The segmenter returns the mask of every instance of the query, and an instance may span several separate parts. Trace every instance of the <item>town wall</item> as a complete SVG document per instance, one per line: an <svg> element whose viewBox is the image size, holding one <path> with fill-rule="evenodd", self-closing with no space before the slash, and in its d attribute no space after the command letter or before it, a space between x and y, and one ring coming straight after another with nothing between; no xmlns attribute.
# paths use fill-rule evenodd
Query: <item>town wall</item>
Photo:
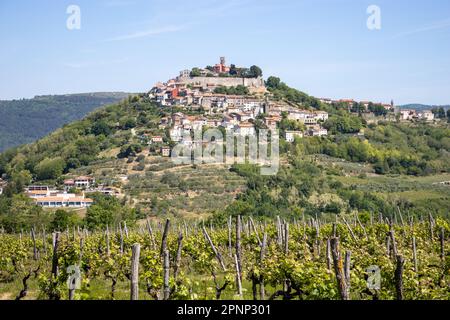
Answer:
<svg viewBox="0 0 450 320"><path fill-rule="evenodd" d="M248 87L258 88L265 87L264 81L262 77L254 78L246 78L224 77L178 77L177 81L185 84L200 85L205 88L207 85L222 86L229 87L233 86L242 85Z"/></svg>

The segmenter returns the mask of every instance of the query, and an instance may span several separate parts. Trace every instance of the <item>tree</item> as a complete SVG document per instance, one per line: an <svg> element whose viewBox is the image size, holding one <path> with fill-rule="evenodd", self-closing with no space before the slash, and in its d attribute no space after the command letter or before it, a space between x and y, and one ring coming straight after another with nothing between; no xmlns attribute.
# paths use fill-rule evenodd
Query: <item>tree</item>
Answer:
<svg viewBox="0 0 450 320"><path fill-rule="evenodd" d="M254 65L250 67L250 71L249 76L255 78L261 77L263 73L262 74L262 69L255 65Z"/></svg>
<svg viewBox="0 0 450 320"><path fill-rule="evenodd" d="M137 124L135 119L130 117L130 118L125 119L121 124L121 127L125 130L131 129L135 127L136 127Z"/></svg>
<svg viewBox="0 0 450 320"><path fill-rule="evenodd" d="M201 73L199 68L193 68L190 73L190 77L197 77L201 76Z"/></svg>
<svg viewBox="0 0 450 320"><path fill-rule="evenodd" d="M237 87L229 87L221 86L217 87L214 89L214 93L218 94L237 95L245 95L249 94L249 90L246 86L240 85L235 86Z"/></svg>
<svg viewBox="0 0 450 320"><path fill-rule="evenodd" d="M272 76L271 76L267 79L266 84L267 88L278 89L279 86L281 82L280 78Z"/></svg>
<svg viewBox="0 0 450 320"><path fill-rule="evenodd" d="M105 121L101 120L100 121L96 121L92 127L91 132L93 133L91 134L97 135L95 136L102 135L109 136L111 133L111 129Z"/></svg>
<svg viewBox="0 0 450 320"><path fill-rule="evenodd" d="M369 111L373 112L376 116L383 116L387 114L387 111L382 105L378 104L369 104Z"/></svg>
<svg viewBox="0 0 450 320"><path fill-rule="evenodd" d="M250 77L250 70L247 68L240 68L238 74L241 77Z"/></svg>
<svg viewBox="0 0 450 320"><path fill-rule="evenodd" d="M238 73L238 71L235 65L236 64L231 64L229 74L233 76L236 76Z"/></svg>
<svg viewBox="0 0 450 320"><path fill-rule="evenodd" d="M242 85L239 85L234 88L234 93L231 94L241 95L245 95L249 94L249 89L246 87Z"/></svg>
<svg viewBox="0 0 450 320"><path fill-rule="evenodd" d="M436 107L431 110L433 114L434 114L436 118L442 119L446 117L446 115L445 111L443 107L439 107L439 108Z"/></svg>
<svg viewBox="0 0 450 320"><path fill-rule="evenodd" d="M61 176L66 165L65 161L60 157L55 157L57 158L46 158L39 163L36 167L35 170L38 180L45 180L56 179L60 176Z"/></svg>
<svg viewBox="0 0 450 320"><path fill-rule="evenodd" d="M118 155L119 158L126 158L130 156L135 156L139 153L142 152L142 148L140 145L136 144L131 144L133 145L128 145L122 146L119 154Z"/></svg>
<svg viewBox="0 0 450 320"><path fill-rule="evenodd" d="M33 226L47 225L50 221L50 215L44 211L41 207L35 205L33 200L23 194L16 194L10 198L0 197L0 208L2 209L0 215L0 225L4 226L7 232L20 232L21 229L26 229L30 230Z"/></svg>
<svg viewBox="0 0 450 320"><path fill-rule="evenodd" d="M81 163L79 159L75 158L69 158L66 162L66 169L75 169L81 166Z"/></svg>
<svg viewBox="0 0 450 320"><path fill-rule="evenodd" d="M10 198L14 196L13 195L22 193L25 186L31 183L32 179L31 173L27 170L21 170L23 171L11 173L13 174L12 175L10 181L6 187L4 188L3 193L5 196Z"/></svg>
<svg viewBox="0 0 450 320"><path fill-rule="evenodd" d="M136 219L136 214L135 210L121 204L117 198L100 194L92 194L91 197L94 201L94 204L88 208L86 216L84 220L90 229L94 229L103 228L107 225L113 225L123 221L133 224Z"/></svg>
<svg viewBox="0 0 450 320"><path fill-rule="evenodd" d="M51 227L55 230L60 230L60 231L68 227L72 227L78 225L79 221L80 222L78 217L76 213L70 212L60 209L58 209L55 213L54 217L51 223Z"/></svg>
<svg viewBox="0 0 450 320"><path fill-rule="evenodd" d="M346 116L335 116L326 121L323 126L334 133L356 133L360 131L363 126L362 122L360 118L355 116L350 116L344 115Z"/></svg>

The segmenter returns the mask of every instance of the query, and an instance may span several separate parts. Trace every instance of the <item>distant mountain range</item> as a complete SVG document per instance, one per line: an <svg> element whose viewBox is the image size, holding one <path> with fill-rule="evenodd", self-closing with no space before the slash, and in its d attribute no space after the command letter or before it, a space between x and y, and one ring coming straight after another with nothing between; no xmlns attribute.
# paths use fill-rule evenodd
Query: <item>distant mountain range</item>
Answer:
<svg viewBox="0 0 450 320"><path fill-rule="evenodd" d="M419 111L422 110L430 110L435 108L439 108L441 107L445 109L446 110L450 109L450 105L434 105L416 104L408 104L399 106L401 109L414 109Z"/></svg>
<svg viewBox="0 0 450 320"><path fill-rule="evenodd" d="M9 148L32 142L50 133L66 124L82 118L87 114L100 106L115 103L127 97L130 93L118 92L99 92L95 93L84 93L78 94L56 95L37 96L31 99L9 100L0 100L0 152Z"/></svg>

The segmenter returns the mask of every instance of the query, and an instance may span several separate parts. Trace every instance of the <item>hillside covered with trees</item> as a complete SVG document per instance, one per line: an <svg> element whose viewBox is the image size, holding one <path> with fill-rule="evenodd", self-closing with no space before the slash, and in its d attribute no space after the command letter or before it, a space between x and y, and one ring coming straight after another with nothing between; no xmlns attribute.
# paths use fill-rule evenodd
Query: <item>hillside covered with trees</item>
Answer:
<svg viewBox="0 0 450 320"><path fill-rule="evenodd" d="M156 155L157 147L142 140L143 133L160 136L170 144L169 131L159 127L160 120L182 110L160 107L145 94L130 97L118 103L95 110L83 119L69 124L36 142L0 154L0 172L9 182L0 199L0 224L16 231L40 223L58 225L55 215L32 205L30 200L22 195L23 186L31 183L60 184L67 173L95 175L101 182L114 184L123 188L126 197L120 200L100 198L87 212L86 218L64 216L65 221L94 228L124 220L130 225L142 218L167 216L205 218L223 222L229 215L250 215L263 219L279 215L289 219L304 215L329 217L355 212L365 215L382 212L388 216L399 210L413 216L429 212L445 216L450 205L450 189L439 182L450 180L450 128L446 121L432 125L421 123L406 123L382 121L370 125L359 115L334 105L326 105L305 93L289 87L277 78L270 77L267 84L273 99L286 101L303 108L327 110L331 117L323 124L331 133L325 137L297 138L292 144L280 139L282 166L277 175L266 177L259 175L256 167L251 165L211 167L205 170L201 164L179 168L169 160ZM285 130L293 130L297 124L284 118L280 123L281 137ZM118 176L128 176L127 182L121 186ZM182 111L193 115L200 111Z"/></svg>
<svg viewBox="0 0 450 320"><path fill-rule="evenodd" d="M116 92L109 93L94 93L46 96L37 96L31 99L11 100L13 101L0 100L0 152L9 148L32 142L52 132L63 125L80 119L93 110L103 105L111 104L119 101L125 98L129 94Z"/></svg>

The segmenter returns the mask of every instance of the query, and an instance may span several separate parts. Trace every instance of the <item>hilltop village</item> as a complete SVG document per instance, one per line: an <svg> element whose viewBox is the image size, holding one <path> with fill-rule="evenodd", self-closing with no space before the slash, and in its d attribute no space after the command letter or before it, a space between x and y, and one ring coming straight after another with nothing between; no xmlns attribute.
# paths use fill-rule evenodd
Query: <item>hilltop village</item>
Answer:
<svg viewBox="0 0 450 320"><path fill-rule="evenodd" d="M204 127L215 128L221 127L227 130L231 130L235 135L255 135L257 127L274 130L285 115L286 119L298 121L304 125L304 131L287 131L285 137L289 141L293 141L295 136L325 136L329 133L321 124L328 119L328 112L318 110L302 109L282 101L273 101L262 77L262 72L256 65L249 68L238 68L233 65L228 66L223 56L218 64L203 69L199 68L181 71L179 76L164 83L157 83L151 90L148 96L163 107L174 107L203 110L203 114L199 116L190 116L180 112L172 114L171 118L164 118L160 125L170 127L170 137L173 142L190 143L182 138L188 136L191 131Z"/></svg>
<svg viewBox="0 0 450 320"><path fill-rule="evenodd" d="M208 128L217 128L231 132L237 136L255 136L259 129L279 130L281 121L289 121L295 130L280 130L286 143L291 143L298 139L327 136L329 133L325 124L329 119L328 105L367 117L380 116L387 120L406 121L434 121L434 113L430 111L398 110L392 100L390 104L365 101L358 102L352 99L333 100L326 98L315 99L319 102L319 107L308 106L275 97L268 87L269 80L264 81L261 68L254 66L246 68L227 65L225 57L221 57L219 62L212 66L181 71L178 76L163 83L159 82L148 92L148 98L159 106L165 113L156 128L142 131L131 130L132 134L138 138L142 145L147 145L151 153L164 157L170 157L173 146L179 143L192 148L199 144L205 145L203 141L196 141L191 138L193 131ZM96 183L95 177L85 176L71 176L59 185L58 189L48 186L28 186L24 191L37 205L47 208L87 208L94 202L86 194L97 192L118 197L122 195L120 189ZM6 182L0 181L0 194ZM361 132L355 135L365 135ZM373 120L365 119L369 123Z"/></svg>
<svg viewBox="0 0 450 320"><path fill-rule="evenodd" d="M223 128L231 131L236 135L254 135L258 128L273 130L279 128L279 123L284 119L298 122L302 130L284 130L284 137L287 142L293 142L296 137L301 138L311 136L328 136L328 131L323 125L329 118L328 112L296 105L282 100L275 99L268 89L262 75L262 70L256 66L248 68L239 68L232 64L228 66L225 58L221 57L219 62L213 66L181 71L178 76L163 83L159 82L150 90L149 97L159 104L162 108L171 108L175 107L182 110L203 110L201 115L191 116L181 112L174 113L170 116L161 120L160 128L170 128L170 138L172 142L188 144L192 144L191 139L185 139L194 130L206 127L213 128ZM397 117L401 120L420 120L431 121L435 118L431 111L397 110L393 101L389 104L366 101L358 102L352 99L346 99L334 100L320 97L319 101L325 105L338 105L346 108L349 112L370 114L378 116L390 116ZM170 148L166 146L160 150L163 156L170 156Z"/></svg>

